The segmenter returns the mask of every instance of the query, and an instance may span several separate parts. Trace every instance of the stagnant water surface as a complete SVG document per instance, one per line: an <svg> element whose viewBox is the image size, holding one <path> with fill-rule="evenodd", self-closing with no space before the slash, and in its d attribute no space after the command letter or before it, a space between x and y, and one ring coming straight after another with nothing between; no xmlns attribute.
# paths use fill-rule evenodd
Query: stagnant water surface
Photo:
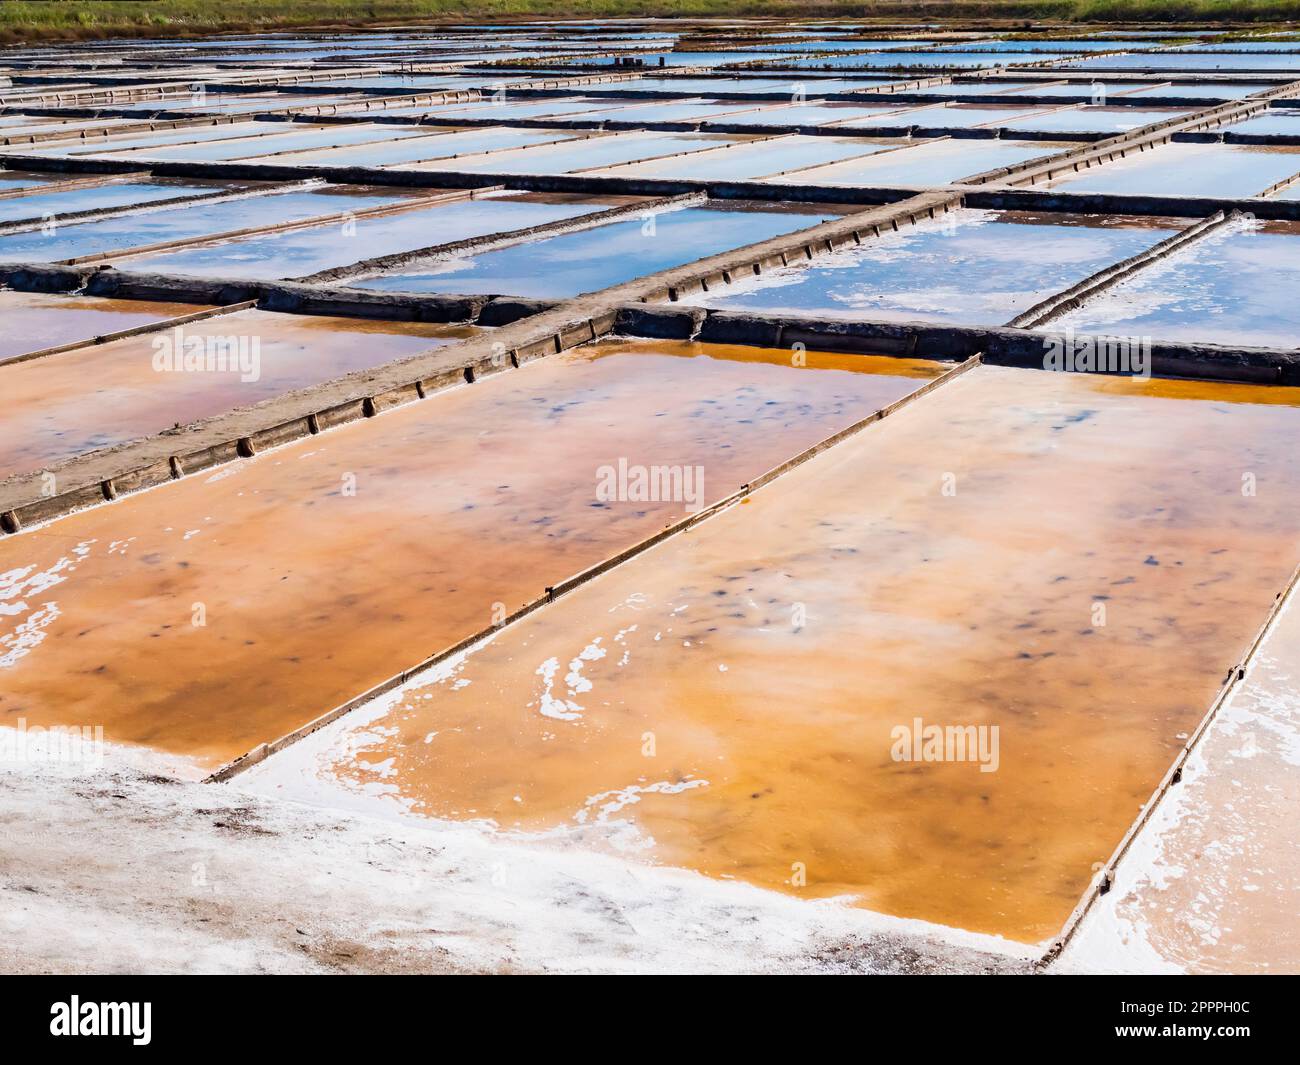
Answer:
<svg viewBox="0 0 1300 1065"><path fill-rule="evenodd" d="M389 214L357 217L345 211L319 225L284 231L273 231L170 251L152 253L121 260L122 268L192 275L265 279L303 277L380 256L407 252L451 242L574 218L633 202L629 199L525 193L453 201Z"/></svg>
<svg viewBox="0 0 1300 1065"><path fill-rule="evenodd" d="M1202 196L1239 198L1259 196L1273 184L1300 173L1300 147L1178 142L1166 144L1149 151L1137 152L1055 182L1053 186L1067 192Z"/></svg>
<svg viewBox="0 0 1300 1065"><path fill-rule="evenodd" d="M1070 326L1080 332L1166 340L1295 349L1300 331L1300 308L1293 297L1300 282L1300 223L1271 222L1230 226L1192 244L1181 251L1146 268L1045 328L1056 330Z"/></svg>
<svg viewBox="0 0 1300 1065"><path fill-rule="evenodd" d="M62 294L48 294L0 290L0 320L5 324L0 334L0 360L7 358L95 337L206 309L204 305L132 300L118 300Z"/></svg>
<svg viewBox="0 0 1300 1065"><path fill-rule="evenodd" d="M43 193L37 192L19 197L0 200L0 223L27 221L58 225L60 216L76 212L126 207L223 191L228 187L214 182L186 182L158 179L158 180L123 182Z"/></svg>
<svg viewBox="0 0 1300 1065"><path fill-rule="evenodd" d="M0 424L0 477L36 469L80 453L112 445L256 403L276 395L427 350L476 333L474 328L425 323L280 314L252 309L0 368L0 383L13 406ZM204 359L201 367L187 361L201 342Z"/></svg>
<svg viewBox="0 0 1300 1065"><path fill-rule="evenodd" d="M1055 934L1213 699L1289 575L1300 551L1300 475L1289 443L1300 429L1300 389L1136 380L981 367L832 448L731 508L501 631L442 678L408 685L386 714L364 711L308 744L306 755L324 777L418 813L588 843L808 897L850 896L878 911L1039 943ZM918 747L929 726L961 728L969 746ZM1257 491L1241 490L1248 470Z"/></svg>
<svg viewBox="0 0 1300 1065"><path fill-rule="evenodd" d="M346 187L299 189L253 196L244 196L215 203L193 203L39 229L0 237L0 259L19 262L50 261L106 254L164 242L201 238L206 235L327 216L345 217L349 212L399 203L425 194L403 191L386 192Z"/></svg>
<svg viewBox="0 0 1300 1065"><path fill-rule="evenodd" d="M833 219L839 213L815 208L770 207L736 201L715 201L707 205L638 216L590 228L489 251L415 263L394 273L353 283L355 287L399 291L505 295L558 299L593 291Z"/></svg>
<svg viewBox="0 0 1300 1065"><path fill-rule="evenodd" d="M688 298L685 302L731 311L757 311L851 318L945 321L971 325L1003 325L1038 302L1111 264L1132 256L1174 233L1174 225L1163 219L962 210L902 229L798 266L776 269Z"/></svg>
<svg viewBox="0 0 1300 1065"><path fill-rule="evenodd" d="M793 366L791 353L671 343L609 343L558 355L388 413L0 541L0 716L21 712L31 724L102 724L108 740L140 744L218 764L291 730L432 653L490 625L496 617L688 513L693 501L718 499L792 455L915 389L942 364L808 353L806 366ZM678 498L626 507L599 498L600 467L631 463L704 470Z"/></svg>

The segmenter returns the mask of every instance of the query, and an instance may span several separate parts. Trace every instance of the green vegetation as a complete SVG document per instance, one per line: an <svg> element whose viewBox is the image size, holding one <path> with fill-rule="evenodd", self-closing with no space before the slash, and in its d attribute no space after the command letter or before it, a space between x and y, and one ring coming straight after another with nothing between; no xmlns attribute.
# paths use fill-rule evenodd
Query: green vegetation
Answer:
<svg viewBox="0 0 1300 1065"><path fill-rule="evenodd" d="M872 18L1045 19L1063 22L1237 23L1258 26L1300 19L1300 0L922 0L881 0L873 3L850 0L3 0L0 4L0 41L107 38L119 36L188 36L212 33L315 27L352 28L394 23L517 20L539 17L595 17L649 15L669 17L768 16L795 18Z"/></svg>

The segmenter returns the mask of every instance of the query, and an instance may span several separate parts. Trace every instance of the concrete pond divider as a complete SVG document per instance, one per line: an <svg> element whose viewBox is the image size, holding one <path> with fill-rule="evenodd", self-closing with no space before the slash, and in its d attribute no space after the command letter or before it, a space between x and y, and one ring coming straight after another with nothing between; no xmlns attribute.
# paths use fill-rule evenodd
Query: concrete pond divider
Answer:
<svg viewBox="0 0 1300 1065"><path fill-rule="evenodd" d="M910 358L961 359L979 352L985 364L1047 371L1044 365L1045 342L1052 334L1019 327L977 327L924 322L854 319L728 311L667 305L641 304L620 307L613 331L622 335L779 349L801 344L811 350L853 354L889 355ZM1151 350L1153 376L1300 386L1300 350L1152 341Z"/></svg>

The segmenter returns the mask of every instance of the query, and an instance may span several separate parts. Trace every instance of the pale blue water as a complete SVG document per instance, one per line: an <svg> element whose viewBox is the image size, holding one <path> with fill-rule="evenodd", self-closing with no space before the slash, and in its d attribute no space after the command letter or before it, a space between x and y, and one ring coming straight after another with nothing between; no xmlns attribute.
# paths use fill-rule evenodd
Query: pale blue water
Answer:
<svg viewBox="0 0 1300 1065"><path fill-rule="evenodd" d="M1037 40L1003 40L957 43L940 45L938 51L980 51L991 49L1006 52L1063 53L1118 50L1128 48L1150 48L1150 42L1139 40L1073 40L1044 38Z"/></svg>
<svg viewBox="0 0 1300 1065"><path fill-rule="evenodd" d="M916 48L929 45L934 42L922 39L895 40L885 39L847 38L765 44L753 46L752 50L762 52L826 52L896 48Z"/></svg>
<svg viewBox="0 0 1300 1065"><path fill-rule="evenodd" d="M1015 51L958 52L902 51L895 50L857 55L822 56L796 60L789 65L804 68L915 68L946 67L979 69L1025 62L1029 59L1051 58L1043 55L1030 57Z"/></svg>
<svg viewBox="0 0 1300 1065"><path fill-rule="evenodd" d="M1300 171L1300 149L1250 145L1183 143L1169 143L1150 151L1137 153L1056 182L1054 187L1064 191L1205 196L1236 198L1258 196L1269 186Z"/></svg>
<svg viewBox="0 0 1300 1065"><path fill-rule="evenodd" d="M559 174L614 165L618 163L727 144L737 140L727 136L683 133L632 133L609 135L569 143L432 163L420 168L482 173Z"/></svg>
<svg viewBox="0 0 1300 1065"><path fill-rule="evenodd" d="M417 135L428 131L392 125L335 125L324 127L311 127L300 132L292 132L296 124L285 124L285 133L243 140L218 140L192 145L165 146L155 149L144 149L135 154L143 158L184 161L210 161L243 160L278 152L318 147L366 143L370 141L396 139Z"/></svg>
<svg viewBox="0 0 1300 1065"><path fill-rule="evenodd" d="M1099 132L1118 133L1189 114L1187 110L1177 109L1144 110L1137 107L1097 107L1085 105L1019 119L1006 124L1010 132L1031 131L1062 133L1071 132Z"/></svg>
<svg viewBox="0 0 1300 1065"><path fill-rule="evenodd" d="M876 126L887 127L900 127L915 126L924 129L963 129L986 125L1003 125L1018 117L1030 115L1037 109L1031 106L1008 104L1003 106L987 107L974 104L954 103L911 108L901 112L881 114L865 119L856 119L843 124L848 127L863 128Z"/></svg>
<svg viewBox="0 0 1300 1065"><path fill-rule="evenodd" d="M412 193L380 194L357 194L323 189L247 197L216 203L201 203L100 220L60 226L47 234L40 231L0 236L0 261L52 261L105 253L167 241L186 239L259 225L300 220L318 216L401 202L412 197Z"/></svg>
<svg viewBox="0 0 1300 1065"><path fill-rule="evenodd" d="M778 270L691 298L689 302L730 311L756 311L850 318L945 321L970 325L1001 326L1038 302L1112 263L1134 255L1173 233L1175 229L1087 225L1080 216L1063 216L1050 222L1030 222L1018 217L964 210L953 215L949 227L933 222L887 234L847 251L821 257L805 265Z"/></svg>
<svg viewBox="0 0 1300 1065"><path fill-rule="evenodd" d="M138 148L150 148L183 143L222 140L265 133L274 135L285 132L286 127L283 122L255 122L191 127L155 133L132 135L119 135L105 140L86 142L81 141L59 142L42 147L43 154L67 155L96 155Z"/></svg>
<svg viewBox="0 0 1300 1065"><path fill-rule="evenodd" d="M793 96L797 90L802 91L805 97L823 94L876 89L898 79L886 78L802 78L798 72L785 76L771 77L699 78L693 77L649 78L617 83L618 88L612 87L602 90L599 86L587 87L588 95L617 95L620 91L639 90L671 91L704 96L712 94L741 95L753 93L780 93Z"/></svg>
<svg viewBox="0 0 1300 1065"><path fill-rule="evenodd" d="M278 279L300 277L378 256L412 250L493 233L524 228L606 209L598 203L549 203L521 199L487 198L418 209L380 217L354 219L354 229L343 220L295 231L257 235L217 244L155 254L124 261L119 265L124 269L206 276L227 276L255 279Z"/></svg>
<svg viewBox="0 0 1300 1065"><path fill-rule="evenodd" d="M26 174L14 171L0 171L0 191L6 191L24 188L33 188L59 179L61 175Z"/></svg>
<svg viewBox="0 0 1300 1065"><path fill-rule="evenodd" d="M733 146L695 154L610 169L607 173L614 176L727 181L752 180L803 167L870 155L898 145L896 141L877 141L866 138L839 138L827 136L790 136L777 139ZM793 176L789 180L800 180Z"/></svg>
<svg viewBox="0 0 1300 1065"><path fill-rule="evenodd" d="M811 101L803 104L782 105L730 116L718 120L729 124L752 125L780 125L813 126L831 122L852 125L873 123L890 124L885 118L899 111L899 105L864 106L848 103Z"/></svg>
<svg viewBox="0 0 1300 1065"><path fill-rule="evenodd" d="M428 264L357 283L357 287L395 291L504 294L523 297L561 299L600 289L809 226L838 216L831 213L806 214L729 204L685 209L657 214L651 233L645 220L636 218L457 259Z"/></svg>
<svg viewBox="0 0 1300 1065"><path fill-rule="evenodd" d="M1216 70L1278 72L1293 73L1300 77L1300 54L1249 54L1162 52L1097 57L1082 63L1071 63L1070 70L1131 70L1148 69L1170 71L1212 72Z"/></svg>
<svg viewBox="0 0 1300 1065"><path fill-rule="evenodd" d="M737 121L746 116L758 104L735 101L693 99L680 102L662 101L643 101L612 107L606 100L600 109L587 112L579 116L585 119L626 122L663 122L714 119L728 123Z"/></svg>
<svg viewBox="0 0 1300 1065"><path fill-rule="evenodd" d="M453 131L427 136L415 136L364 145L305 152L286 157L283 161L298 165L365 166L387 166L486 151L517 148L581 137L580 131L495 128ZM424 133L436 133L432 128L424 128Z"/></svg>
<svg viewBox="0 0 1300 1065"><path fill-rule="evenodd" d="M1239 345L1295 348L1300 341L1300 302L1294 298L1300 287L1300 240L1295 232L1236 232L1197 241L1185 251L1155 264L1104 293L1048 328L1061 329L1069 325L1081 332Z"/></svg>
<svg viewBox="0 0 1300 1065"><path fill-rule="evenodd" d="M1268 112L1260 116L1248 119L1222 128L1226 132L1248 134L1279 135L1300 135L1300 109L1271 108Z"/></svg>
<svg viewBox="0 0 1300 1065"><path fill-rule="evenodd" d="M1111 86L1112 94L1135 97L1149 95L1172 98L1183 98L1201 100L1226 100L1239 99L1259 91L1263 87L1258 83L1204 82L1199 84L1163 85L1142 88L1130 91L1121 82Z"/></svg>
<svg viewBox="0 0 1300 1065"><path fill-rule="evenodd" d="M59 215L89 210L127 206L219 191L221 186L213 184L193 184L144 181L108 185L43 194L39 193L0 201L0 222L35 219L39 220L49 214L57 220Z"/></svg>
<svg viewBox="0 0 1300 1065"><path fill-rule="evenodd" d="M917 145L884 155L836 164L804 172L799 177L800 182L823 185L912 186L952 183L992 170L1051 155L1071 146L1052 142L1021 142L1001 140L946 139Z"/></svg>
<svg viewBox="0 0 1300 1065"><path fill-rule="evenodd" d="M403 109L401 114L409 110L416 113L426 113L438 117L485 119L500 121L520 119L531 119L578 114L609 106L608 101L592 97L580 97L572 99L513 100L507 92L504 102L485 100L464 104L441 104L421 109Z"/></svg>
<svg viewBox="0 0 1300 1065"><path fill-rule="evenodd" d="M982 79L975 82L949 83L924 87L911 90L913 94L941 96L957 95L964 96L992 96L1020 91L1034 91L1043 83L1009 80L994 80Z"/></svg>

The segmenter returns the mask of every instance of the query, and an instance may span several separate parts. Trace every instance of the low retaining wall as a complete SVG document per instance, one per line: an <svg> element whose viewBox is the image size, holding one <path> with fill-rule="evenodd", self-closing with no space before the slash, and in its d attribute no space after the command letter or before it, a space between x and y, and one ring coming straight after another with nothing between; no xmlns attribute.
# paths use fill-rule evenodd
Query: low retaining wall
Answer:
<svg viewBox="0 0 1300 1065"><path fill-rule="evenodd" d="M486 326L501 326L558 305L558 301L528 300L511 296L403 293L319 286L287 281L252 281L236 278L191 277L123 271L97 267L36 264L0 265L0 285L20 292L69 293L116 299L226 305L250 302L261 309L289 313L376 319L476 324Z"/></svg>
<svg viewBox="0 0 1300 1065"><path fill-rule="evenodd" d="M1218 213L1248 213L1265 220L1300 220L1300 201L1292 201L1254 198L1226 199L1207 197L1088 193L1023 189L992 189L984 187L970 187L963 190L967 207L984 209L1094 214L1142 215L1189 219L1206 217Z"/></svg>
<svg viewBox="0 0 1300 1065"><path fill-rule="evenodd" d="M788 349L799 343L813 350L949 360L961 360L980 353L986 364L1045 370L1046 339L1053 335L1051 330L1038 331L1007 327L985 328L917 322L847 320L809 316L756 314L689 308L638 305L619 308L613 329L618 334L661 338L694 339L702 342ZM1300 350L1158 342L1151 343L1152 375L1300 386Z"/></svg>

